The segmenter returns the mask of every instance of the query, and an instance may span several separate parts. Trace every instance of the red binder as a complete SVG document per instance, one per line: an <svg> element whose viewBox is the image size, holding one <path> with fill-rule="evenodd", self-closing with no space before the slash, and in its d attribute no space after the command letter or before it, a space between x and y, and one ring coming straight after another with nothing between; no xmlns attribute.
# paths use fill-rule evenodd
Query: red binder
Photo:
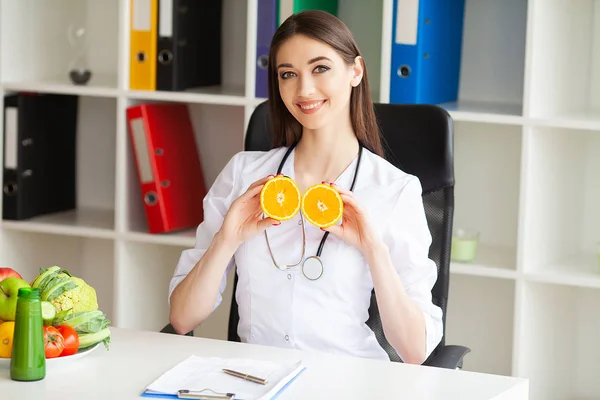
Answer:
<svg viewBox="0 0 600 400"><path fill-rule="evenodd" d="M206 194L206 190L203 173L187 105L183 104L157 103L159 104L141 104L127 108L127 117L129 132L137 168L149 231L151 233L164 233L197 227L203 219L203 199Z"/></svg>

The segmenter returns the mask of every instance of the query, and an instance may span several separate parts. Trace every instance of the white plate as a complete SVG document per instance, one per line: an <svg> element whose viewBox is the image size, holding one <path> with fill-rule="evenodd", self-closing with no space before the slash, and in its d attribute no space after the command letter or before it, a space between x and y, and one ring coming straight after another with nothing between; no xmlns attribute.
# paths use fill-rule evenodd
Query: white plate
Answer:
<svg viewBox="0 0 600 400"><path fill-rule="evenodd" d="M99 347L102 343L98 343L92 347L86 349L69 356L58 357L54 358L46 359L46 364L48 368L55 365L60 365L71 362L78 359L86 356L92 353L95 349ZM10 368L10 364L11 358L0 358L0 368L3 367Z"/></svg>

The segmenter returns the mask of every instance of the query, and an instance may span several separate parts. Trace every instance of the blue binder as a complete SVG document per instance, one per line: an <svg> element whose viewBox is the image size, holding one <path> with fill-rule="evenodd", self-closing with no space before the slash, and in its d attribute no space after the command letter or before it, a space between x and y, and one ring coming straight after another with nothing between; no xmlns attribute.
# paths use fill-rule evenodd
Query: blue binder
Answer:
<svg viewBox="0 0 600 400"><path fill-rule="evenodd" d="M277 24L277 0L258 0L257 5L257 36L256 51L257 57L255 77L255 97L260 98L268 98L268 72L269 50L272 37L278 25Z"/></svg>
<svg viewBox="0 0 600 400"><path fill-rule="evenodd" d="M462 43L465 0L394 0L393 11L390 92L389 103L437 104L456 101L458 97Z"/></svg>

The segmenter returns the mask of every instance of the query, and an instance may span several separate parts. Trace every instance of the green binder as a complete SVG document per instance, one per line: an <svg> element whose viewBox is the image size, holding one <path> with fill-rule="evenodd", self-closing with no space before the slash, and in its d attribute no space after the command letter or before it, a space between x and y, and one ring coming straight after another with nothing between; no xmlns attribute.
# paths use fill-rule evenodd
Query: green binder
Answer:
<svg viewBox="0 0 600 400"><path fill-rule="evenodd" d="M277 4L278 26L293 13L312 9L325 11L336 16L338 15L338 0L277 0Z"/></svg>

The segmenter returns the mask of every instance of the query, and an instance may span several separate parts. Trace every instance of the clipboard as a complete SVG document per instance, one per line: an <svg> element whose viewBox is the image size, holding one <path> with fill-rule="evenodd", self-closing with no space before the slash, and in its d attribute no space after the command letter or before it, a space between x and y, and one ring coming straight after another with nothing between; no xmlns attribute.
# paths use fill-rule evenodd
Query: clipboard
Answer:
<svg viewBox="0 0 600 400"><path fill-rule="evenodd" d="M219 400L268 400L276 397L301 375L306 369L301 360L294 360L285 364L281 364L263 360L233 358L203 357L192 355L166 371L146 388L141 395L143 397L173 399ZM224 372L224 370L239 371L251 376L264 378L264 384L241 378Z"/></svg>

